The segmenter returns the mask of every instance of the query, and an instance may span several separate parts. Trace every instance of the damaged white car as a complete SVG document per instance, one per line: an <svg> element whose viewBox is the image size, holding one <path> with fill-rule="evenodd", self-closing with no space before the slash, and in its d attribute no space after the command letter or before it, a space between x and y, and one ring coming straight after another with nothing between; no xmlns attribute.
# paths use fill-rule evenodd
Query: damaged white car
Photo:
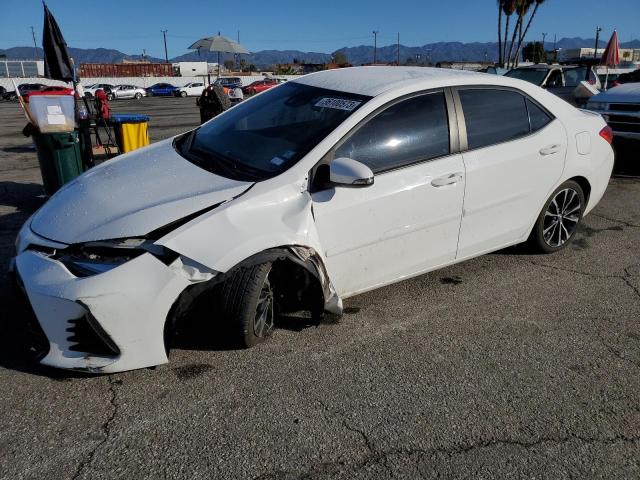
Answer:
<svg viewBox="0 0 640 480"><path fill-rule="evenodd" d="M164 364L173 331L196 300L208 295L211 322L225 323L240 346L252 346L269 336L277 314L297 311L341 313L343 298L525 241L544 252L558 251L572 240L582 217L602 198L612 170L611 131L600 116L581 111L530 83L508 78L441 69L389 67L364 67L320 72L283 84L235 107L193 131L122 156L95 167L61 189L27 221L18 236L14 271L34 310L39 362L51 366L95 372L112 372Z"/></svg>

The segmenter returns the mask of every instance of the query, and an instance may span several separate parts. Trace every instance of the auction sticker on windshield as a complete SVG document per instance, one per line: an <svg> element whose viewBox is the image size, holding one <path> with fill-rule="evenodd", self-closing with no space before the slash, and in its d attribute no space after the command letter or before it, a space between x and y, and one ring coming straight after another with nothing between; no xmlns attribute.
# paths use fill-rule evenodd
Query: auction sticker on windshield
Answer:
<svg viewBox="0 0 640 480"><path fill-rule="evenodd" d="M358 107L361 103L361 101L349 100L340 98L324 97L318 101L315 105L315 107L331 108L336 109L351 111Z"/></svg>

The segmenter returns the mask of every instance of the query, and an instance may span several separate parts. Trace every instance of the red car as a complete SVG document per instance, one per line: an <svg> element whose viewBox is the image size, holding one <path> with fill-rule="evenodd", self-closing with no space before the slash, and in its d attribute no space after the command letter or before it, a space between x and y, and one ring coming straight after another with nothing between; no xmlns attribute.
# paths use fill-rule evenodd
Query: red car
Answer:
<svg viewBox="0 0 640 480"><path fill-rule="evenodd" d="M32 91L24 95L23 98L25 102L28 102L30 97L34 95L74 95L73 89L65 87L59 86L50 86L40 90Z"/></svg>
<svg viewBox="0 0 640 480"><path fill-rule="evenodd" d="M250 95L262 92L271 88L283 82L277 79L265 79L263 80L259 80L252 83L242 88L244 94Z"/></svg>

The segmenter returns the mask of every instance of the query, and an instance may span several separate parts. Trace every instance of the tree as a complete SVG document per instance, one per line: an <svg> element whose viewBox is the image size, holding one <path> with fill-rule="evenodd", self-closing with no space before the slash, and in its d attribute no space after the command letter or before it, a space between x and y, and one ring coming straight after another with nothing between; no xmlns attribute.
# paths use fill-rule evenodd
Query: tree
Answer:
<svg viewBox="0 0 640 480"><path fill-rule="evenodd" d="M501 67L505 67L504 66L506 59L506 55L508 35L509 31L510 19L514 12L515 12L518 0L504 0L502 9L504 14L506 17L506 22L504 36L503 48L502 55L500 61Z"/></svg>
<svg viewBox="0 0 640 480"><path fill-rule="evenodd" d="M522 49L523 59L532 61L535 63L545 63L547 59L546 53L543 46L542 42L530 42Z"/></svg>
<svg viewBox="0 0 640 480"><path fill-rule="evenodd" d="M513 49L516 44L516 35L522 42L522 27L525 17L535 0L516 0L515 11L518 15L518 19L515 27L513 33L507 57L507 63L511 68L516 65L518 53L518 48L514 51Z"/></svg>
<svg viewBox="0 0 640 480"><path fill-rule="evenodd" d="M223 64L226 70L231 71L234 69L235 63L233 60L225 60Z"/></svg>
<svg viewBox="0 0 640 480"><path fill-rule="evenodd" d="M516 58L518 58L521 48L522 50L522 45L530 27L533 20L537 12L539 7L546 1L544 0L535 0L535 6L530 17L529 17L526 28L520 38L517 50L516 51Z"/></svg>
<svg viewBox="0 0 640 480"><path fill-rule="evenodd" d="M503 12L504 0L497 0L498 10L498 46L499 50L498 55L498 63L501 63L503 54L502 49L502 18Z"/></svg>
<svg viewBox="0 0 640 480"><path fill-rule="evenodd" d="M333 63L343 65L348 63L348 61L347 57L345 53L341 51L338 51L334 53L333 58Z"/></svg>

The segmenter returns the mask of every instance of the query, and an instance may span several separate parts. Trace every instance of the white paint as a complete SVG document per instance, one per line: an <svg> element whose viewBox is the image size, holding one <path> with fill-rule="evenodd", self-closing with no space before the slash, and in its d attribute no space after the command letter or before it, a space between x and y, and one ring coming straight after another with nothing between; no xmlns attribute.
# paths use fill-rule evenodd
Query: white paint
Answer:
<svg viewBox="0 0 640 480"><path fill-rule="evenodd" d="M270 248L295 245L318 252L327 269L332 287L342 298L526 240L549 194L567 179L580 175L590 181L591 191L586 213L602 198L613 166L613 150L597 133L606 125L600 116L577 110L562 100L526 82L496 76L427 69L384 68L374 67L323 72L298 79L300 83L377 95L349 117L296 164L279 176L254 184L232 181L206 172L183 160L174 150L170 139L122 156L84 174L55 195L23 227L18 237L16 267L38 318L53 348L43 363L64 368L82 368L91 371L112 372L166 363L163 339L165 318L181 292L189 285L222 274L249 257ZM479 84L510 86L522 90L546 107L557 118L543 130L523 138L470 152L458 153L375 175L374 185L358 188L334 186L311 194L308 189L308 173L345 135L374 111L403 95L438 87ZM222 201L221 205L182 225L154 243L178 253L180 259L167 266L148 252L102 274L77 279L58 261L28 248L30 244L60 249L64 244L138 236ZM66 329L69 318L84 314L85 305L121 350L119 358L87 357L70 351ZM591 153L579 155L574 137L586 131L591 139ZM341 297L334 297L333 306L341 305Z"/></svg>

